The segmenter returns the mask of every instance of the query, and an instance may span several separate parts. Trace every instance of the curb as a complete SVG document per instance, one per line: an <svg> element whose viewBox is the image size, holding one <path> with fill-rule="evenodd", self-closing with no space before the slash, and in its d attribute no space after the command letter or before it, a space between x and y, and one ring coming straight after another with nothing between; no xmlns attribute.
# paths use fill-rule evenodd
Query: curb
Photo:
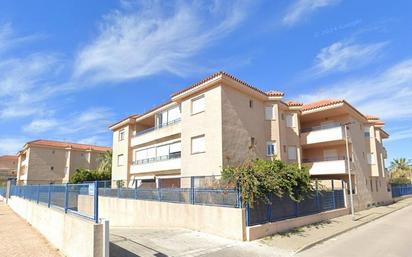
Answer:
<svg viewBox="0 0 412 257"><path fill-rule="evenodd" d="M318 244L322 243L330 239L345 233L352 230L360 227L376 220L386 216L400 210L405 208L409 206L411 206L411 204L400 207L399 209L393 210L380 216L374 218L363 223L357 224L357 225L338 232L334 234L318 240L316 241L303 246L304 247L299 248L295 253L296 254L311 248Z"/></svg>

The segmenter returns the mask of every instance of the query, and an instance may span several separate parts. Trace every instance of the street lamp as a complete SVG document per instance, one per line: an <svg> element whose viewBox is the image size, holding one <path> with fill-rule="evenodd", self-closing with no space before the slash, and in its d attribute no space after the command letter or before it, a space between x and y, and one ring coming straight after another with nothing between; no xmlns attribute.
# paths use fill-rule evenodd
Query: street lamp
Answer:
<svg viewBox="0 0 412 257"><path fill-rule="evenodd" d="M353 194L352 183L350 161L349 145L349 141L348 134L349 127L348 125L352 124L352 122L348 122L348 123L343 124L345 133L346 155L347 167L347 168L349 184L349 188L350 194L349 192L350 198L351 212L352 220L355 220L354 206L353 199Z"/></svg>

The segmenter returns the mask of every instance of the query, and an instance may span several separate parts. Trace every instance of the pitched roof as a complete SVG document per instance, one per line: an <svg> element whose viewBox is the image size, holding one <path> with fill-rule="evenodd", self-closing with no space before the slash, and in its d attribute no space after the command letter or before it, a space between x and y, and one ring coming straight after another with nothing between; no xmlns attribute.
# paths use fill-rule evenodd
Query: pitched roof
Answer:
<svg viewBox="0 0 412 257"><path fill-rule="evenodd" d="M121 120L117 122L110 125L109 128L111 128L115 126L128 119L133 118L137 118L141 115L137 114L133 114L131 115L130 115L125 118L124 118Z"/></svg>
<svg viewBox="0 0 412 257"><path fill-rule="evenodd" d="M264 95L269 96L281 96L285 95L281 92L275 91L264 92L258 88L247 83L248 82L243 81L232 75L223 71L219 71L185 88L172 94L171 97L173 97L183 93L200 85L219 76L223 76L233 80L256 91ZM274 93L273 94L273 95L270 94Z"/></svg>
<svg viewBox="0 0 412 257"><path fill-rule="evenodd" d="M366 115L366 118L369 120L379 120L379 117L372 115Z"/></svg>
<svg viewBox="0 0 412 257"><path fill-rule="evenodd" d="M109 147L91 145L75 143L58 141L47 140L43 140L42 139L33 141L27 143L28 146L47 146L57 148L71 148L77 150L84 150L103 151L108 151L112 149Z"/></svg>
<svg viewBox="0 0 412 257"><path fill-rule="evenodd" d="M344 100L338 99L324 99L319 101L318 101L307 104L304 104L301 110L302 111L306 111L315 109L328 106L337 104L344 103Z"/></svg>
<svg viewBox="0 0 412 257"><path fill-rule="evenodd" d="M303 103L302 103L295 101L291 100L286 103L288 106L303 106Z"/></svg>
<svg viewBox="0 0 412 257"><path fill-rule="evenodd" d="M12 161L13 160L17 160L18 158L18 156L14 155L2 155L4 156L0 156L0 160L8 160Z"/></svg>

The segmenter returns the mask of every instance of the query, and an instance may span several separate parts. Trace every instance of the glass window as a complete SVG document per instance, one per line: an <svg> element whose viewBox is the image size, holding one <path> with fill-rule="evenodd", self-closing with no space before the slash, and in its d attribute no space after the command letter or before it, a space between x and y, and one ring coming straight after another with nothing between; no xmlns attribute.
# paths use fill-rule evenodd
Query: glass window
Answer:
<svg viewBox="0 0 412 257"><path fill-rule="evenodd" d="M294 122L293 115L291 114L287 114L286 117L286 126L290 128L294 127Z"/></svg>
<svg viewBox="0 0 412 257"><path fill-rule="evenodd" d="M295 146L288 146L288 160L296 160L297 158L297 147Z"/></svg>
<svg viewBox="0 0 412 257"><path fill-rule="evenodd" d="M197 153L201 153L205 152L205 137L204 135L200 135L202 136L192 137L191 142L191 153L193 154Z"/></svg>
<svg viewBox="0 0 412 257"><path fill-rule="evenodd" d="M119 166L123 166L124 164L124 156L125 155L121 154L117 156L117 165Z"/></svg>
<svg viewBox="0 0 412 257"><path fill-rule="evenodd" d="M170 144L170 153L182 152L181 151L181 142L177 142Z"/></svg>
<svg viewBox="0 0 412 257"><path fill-rule="evenodd" d="M267 156L272 156L276 155L276 142L269 141L268 143L267 141L266 148Z"/></svg>
<svg viewBox="0 0 412 257"><path fill-rule="evenodd" d="M119 131L119 141L121 141L125 139L125 130L123 129Z"/></svg>
<svg viewBox="0 0 412 257"><path fill-rule="evenodd" d="M369 128L365 128L364 131L364 137L366 138L370 138L370 129Z"/></svg>
<svg viewBox="0 0 412 257"><path fill-rule="evenodd" d="M204 95L201 96L194 99L192 99L191 104L191 112L192 114L196 114L204 111L205 109L205 99Z"/></svg>
<svg viewBox="0 0 412 257"><path fill-rule="evenodd" d="M275 118L274 111L274 107L272 106L268 106L270 107L265 107L265 119L268 120L274 120Z"/></svg>
<svg viewBox="0 0 412 257"><path fill-rule="evenodd" d="M373 153L368 153L367 157L368 159L368 164L375 164L375 154Z"/></svg>
<svg viewBox="0 0 412 257"><path fill-rule="evenodd" d="M250 99L249 102L249 107L252 108L253 108L253 100Z"/></svg>

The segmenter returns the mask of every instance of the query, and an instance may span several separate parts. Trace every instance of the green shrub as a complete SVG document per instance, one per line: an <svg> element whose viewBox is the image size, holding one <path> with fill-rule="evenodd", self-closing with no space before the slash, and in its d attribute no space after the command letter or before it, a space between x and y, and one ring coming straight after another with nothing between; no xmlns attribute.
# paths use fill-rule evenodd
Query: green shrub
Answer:
<svg viewBox="0 0 412 257"><path fill-rule="evenodd" d="M70 179L70 183L81 183L87 181L94 181L107 180L111 180L111 172L107 171L97 172L99 171L84 169L77 169L75 173Z"/></svg>
<svg viewBox="0 0 412 257"><path fill-rule="evenodd" d="M297 164L286 164L278 160L263 160L258 159L251 161L247 161L240 166L232 167L227 167L222 170L222 178L230 183L237 183L240 187L242 199L243 203L249 204L252 208L255 201L262 200L269 203L268 194L274 194L280 197L284 196L288 196L293 200L299 202L314 191L313 184L308 171L306 167L299 168Z"/></svg>

